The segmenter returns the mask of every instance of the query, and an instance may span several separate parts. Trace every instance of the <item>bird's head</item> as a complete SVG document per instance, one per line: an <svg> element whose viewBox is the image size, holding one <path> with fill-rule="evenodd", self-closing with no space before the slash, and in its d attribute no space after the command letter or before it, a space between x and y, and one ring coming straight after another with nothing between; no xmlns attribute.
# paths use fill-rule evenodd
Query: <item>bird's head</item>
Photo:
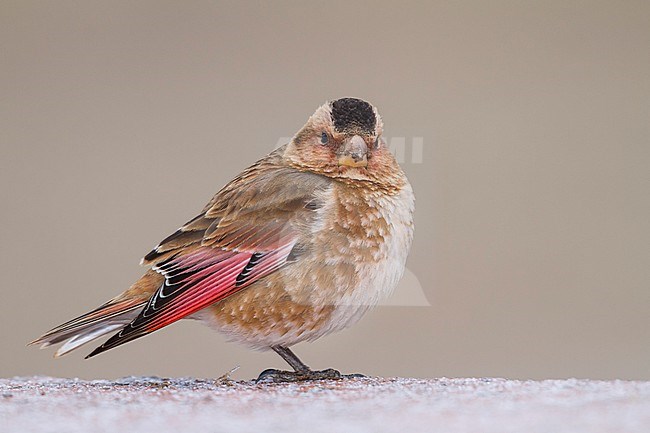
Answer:
<svg viewBox="0 0 650 433"><path fill-rule="evenodd" d="M326 103L317 109L304 126L292 139L285 152L285 156L294 167L346 181L367 181L376 184L385 184L390 185L403 177L401 170L382 138L383 124L380 116L375 107L365 101L354 98L343 98Z"/></svg>

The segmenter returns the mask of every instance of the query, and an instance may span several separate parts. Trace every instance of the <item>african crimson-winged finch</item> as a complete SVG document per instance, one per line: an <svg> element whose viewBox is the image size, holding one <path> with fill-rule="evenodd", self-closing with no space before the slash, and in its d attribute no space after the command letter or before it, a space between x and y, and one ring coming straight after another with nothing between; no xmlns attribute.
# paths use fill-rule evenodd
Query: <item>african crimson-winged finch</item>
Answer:
<svg viewBox="0 0 650 433"><path fill-rule="evenodd" d="M343 98L321 105L288 144L274 151L245 170L217 193L197 216L159 243L141 262L152 267L126 291L94 310L55 328L32 343L44 346L64 342L55 355L63 355L90 341L112 332L119 331L91 353L89 357L143 336L183 318L199 319L225 334L228 338L262 350L273 349L294 368L294 372L266 370L259 379L292 380L341 377L336 370L311 371L288 348L301 341L310 341L352 325L369 309L392 292L402 275L413 234L414 197L410 184L381 137L383 125L377 110L367 102L352 98Z"/></svg>

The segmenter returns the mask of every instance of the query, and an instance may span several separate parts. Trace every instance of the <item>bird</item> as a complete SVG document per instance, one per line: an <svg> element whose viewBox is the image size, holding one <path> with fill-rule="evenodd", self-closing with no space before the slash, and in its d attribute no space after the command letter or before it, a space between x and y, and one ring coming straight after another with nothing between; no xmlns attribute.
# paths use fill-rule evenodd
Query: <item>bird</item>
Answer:
<svg viewBox="0 0 650 433"><path fill-rule="evenodd" d="M312 341L355 324L363 315L393 292L403 274L413 238L415 197L411 185L383 137L383 122L375 106L361 99L346 97L325 102L310 116L305 124L290 140L244 170L214 195L201 212L159 243L140 262L149 268L141 278L125 291L93 310L54 328L30 343L44 348L62 342L54 357L64 355L95 339L114 333L85 358L91 357L149 334L184 318L197 319L225 335L227 340L237 342L256 350L274 350L294 371L267 369L256 380L274 382L348 378L335 369L312 370L289 348L301 342Z"/></svg>

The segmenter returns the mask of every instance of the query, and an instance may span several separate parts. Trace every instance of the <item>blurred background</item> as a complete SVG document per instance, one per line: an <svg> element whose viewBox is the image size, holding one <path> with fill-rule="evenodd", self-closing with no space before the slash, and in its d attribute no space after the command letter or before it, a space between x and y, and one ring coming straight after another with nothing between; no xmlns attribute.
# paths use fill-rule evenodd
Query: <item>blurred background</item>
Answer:
<svg viewBox="0 0 650 433"><path fill-rule="evenodd" d="M137 262L151 247L197 213L224 183L299 129L316 107L328 99L354 95L373 102L384 116L386 136L395 146L417 195L416 236L408 264L409 282L416 300L378 308L352 329L294 349L311 367L389 376L499 376L513 378L555 378L572 377L650 379L650 4L646 1L456 1L418 2L52 1L4 0L0 3L0 204L0 270L2 277L0 376L37 375L107 378L134 375L216 377L239 365L235 378L252 378L266 367L285 367L277 354L252 352L225 339L198 323L184 321L86 362L90 346L54 361L53 350L40 351L24 345L50 328L96 306L128 287L143 272Z"/></svg>

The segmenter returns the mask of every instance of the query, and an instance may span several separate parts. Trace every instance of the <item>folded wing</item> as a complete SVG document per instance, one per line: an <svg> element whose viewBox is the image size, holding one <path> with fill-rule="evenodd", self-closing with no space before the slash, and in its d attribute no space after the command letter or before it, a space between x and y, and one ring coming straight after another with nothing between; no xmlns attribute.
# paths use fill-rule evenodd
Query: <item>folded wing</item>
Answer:
<svg viewBox="0 0 650 433"><path fill-rule="evenodd" d="M89 355L90 357L148 334L196 312L227 297L275 271L286 264L292 250L305 236L304 229L313 219L320 205L318 192L329 186L327 179L270 163L262 160L223 188L200 214L164 240L143 259L143 263L152 265L152 269L164 277L163 283L148 301L137 317Z"/></svg>

